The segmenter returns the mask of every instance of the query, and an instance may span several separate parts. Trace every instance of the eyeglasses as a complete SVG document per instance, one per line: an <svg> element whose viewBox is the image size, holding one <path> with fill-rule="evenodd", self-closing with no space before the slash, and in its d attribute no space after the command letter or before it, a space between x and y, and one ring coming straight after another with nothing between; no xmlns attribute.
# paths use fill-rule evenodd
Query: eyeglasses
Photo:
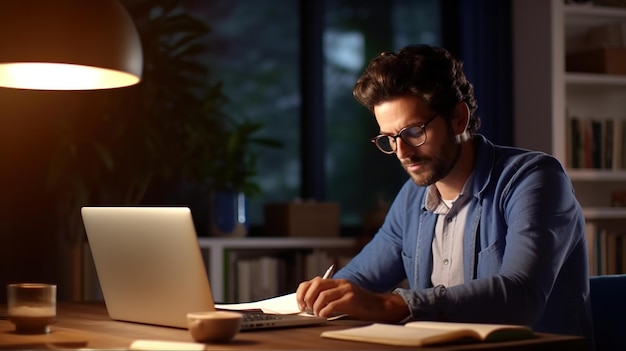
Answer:
<svg viewBox="0 0 626 351"><path fill-rule="evenodd" d="M426 142L427 138L425 130L426 126L441 114L436 114L424 123L422 125L406 127L399 131L399 133L395 135L379 135L369 140L376 145L379 150L386 154L393 154L397 149L397 138L400 137L403 142L410 146L417 147L422 145Z"/></svg>

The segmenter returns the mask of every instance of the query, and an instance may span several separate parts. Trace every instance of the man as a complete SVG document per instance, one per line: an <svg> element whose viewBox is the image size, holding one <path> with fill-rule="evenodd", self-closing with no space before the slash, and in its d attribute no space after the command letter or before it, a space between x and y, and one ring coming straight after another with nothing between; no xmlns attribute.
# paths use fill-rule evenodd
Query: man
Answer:
<svg viewBox="0 0 626 351"><path fill-rule="evenodd" d="M384 153L395 154L411 178L398 193L381 228L357 256L331 279L316 278L299 284L297 299L302 310L308 309L321 316L345 313L357 319L397 323L419 319L530 325L535 331L585 336L592 341L587 262L583 215L569 180L557 159L543 153L494 145L476 132L480 123L475 114L477 107L471 83L466 80L461 63L443 49L429 46L408 46L397 53L384 53L373 59L357 82L353 92L356 99L374 113L381 134L371 140ZM395 289L405 278L409 289Z"/></svg>

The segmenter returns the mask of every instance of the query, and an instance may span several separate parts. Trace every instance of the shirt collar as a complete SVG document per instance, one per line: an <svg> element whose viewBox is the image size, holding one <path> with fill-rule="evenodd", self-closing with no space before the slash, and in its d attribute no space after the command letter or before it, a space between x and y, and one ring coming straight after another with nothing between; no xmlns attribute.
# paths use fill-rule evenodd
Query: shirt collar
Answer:
<svg viewBox="0 0 626 351"><path fill-rule="evenodd" d="M437 188L434 184L427 187L425 202L424 206L426 210L433 212L436 214L447 214L451 210L443 201ZM468 193L470 189L472 182L474 173L472 172L466 181L463 187L461 192L453 202L452 208L456 208L456 210L464 205L470 197Z"/></svg>

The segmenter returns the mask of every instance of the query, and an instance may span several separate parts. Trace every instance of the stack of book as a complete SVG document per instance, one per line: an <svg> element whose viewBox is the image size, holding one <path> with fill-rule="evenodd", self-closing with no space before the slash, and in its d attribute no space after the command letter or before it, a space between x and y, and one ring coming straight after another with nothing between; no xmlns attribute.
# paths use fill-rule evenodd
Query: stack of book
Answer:
<svg viewBox="0 0 626 351"><path fill-rule="evenodd" d="M581 118L573 116L569 118L567 138L568 138L568 159L567 163L569 168L580 169L606 169L617 170L626 168L626 153L624 152L626 136L626 125L623 119L613 118Z"/></svg>

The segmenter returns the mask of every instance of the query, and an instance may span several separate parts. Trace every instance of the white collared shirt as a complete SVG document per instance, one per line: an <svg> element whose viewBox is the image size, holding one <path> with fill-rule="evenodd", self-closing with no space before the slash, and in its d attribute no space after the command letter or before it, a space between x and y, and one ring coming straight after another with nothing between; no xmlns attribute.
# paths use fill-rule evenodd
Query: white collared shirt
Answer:
<svg viewBox="0 0 626 351"><path fill-rule="evenodd" d="M433 269L431 275L431 279L433 286L442 285L448 287L464 283L463 243L464 229L468 211L468 206L465 206L471 196L462 192L455 200L443 200L440 195L436 187L431 185L428 190L426 202L426 209L438 215L432 244L433 262Z"/></svg>

